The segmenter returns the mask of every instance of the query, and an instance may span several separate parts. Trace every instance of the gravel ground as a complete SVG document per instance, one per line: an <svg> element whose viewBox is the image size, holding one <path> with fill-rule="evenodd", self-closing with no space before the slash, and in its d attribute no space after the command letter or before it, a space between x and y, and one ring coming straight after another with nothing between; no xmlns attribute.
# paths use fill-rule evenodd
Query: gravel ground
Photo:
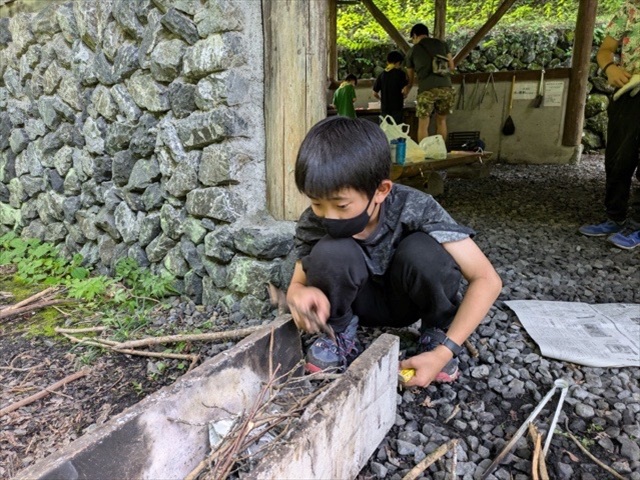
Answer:
<svg viewBox="0 0 640 480"><path fill-rule="evenodd" d="M495 165L487 179L449 178L446 183L447 189L440 202L459 222L477 229L476 241L496 267L504 282L503 292L485 320L469 340L480 352L476 359L466 351L461 355L462 377L454 384L399 391L396 423L360 474L359 480L400 479L423 458L450 439L458 439L456 477L466 480L478 478L558 378L567 379L571 384L547 458L550 479L589 480L615 478L589 459L571 440L559 433L565 431L565 419L572 433L598 458L625 478L640 480L640 368L591 368L545 358L504 301L518 299L570 301L593 303L640 303L639 251L626 252L609 245L604 239L583 237L575 232L581 223L601 220L604 177L602 157L584 157L579 166L533 166ZM130 358L116 368L104 367L114 375L91 375L80 380L63 396L57 395L5 417L0 422L0 477L11 477L13 473L108 419L96 395L117 385L118 389L110 399L108 416L115 415L151 391L173 380L147 381L156 364L141 358ZM84 349L79 346L70 356L68 343L18 338L7 331L0 335L0 350L6 353L4 370L0 370L1 383L26 388L41 388L53 382L46 368L39 377L33 369L43 361L38 352L58 362L61 371L73 369ZM203 326L216 312L176 301L171 309L155 318L153 323L174 330ZM528 439L522 439L489 479L522 480L531 478L532 447ZM442 462L432 465L419 479L450 479L451 451ZM259 323L234 313L217 319L215 323L221 329ZM546 432L558 398L557 393L539 415L537 424L542 433ZM401 349L410 355L416 341L411 329L396 332L401 338ZM197 345L202 356L214 356L232 343ZM361 332L365 341L380 333L374 330ZM56 411L71 419L68 426L56 416Z"/></svg>
<svg viewBox="0 0 640 480"><path fill-rule="evenodd" d="M604 174L602 156L585 157L579 165L559 166L495 165L487 179L450 178L441 202L457 221L477 229L476 241L494 264L504 283L500 297L485 320L469 340L479 351L479 358L471 358L467 351L460 356L463 376L455 383L399 392L397 422L361 473L360 478L400 479L425 456L450 439L458 439L456 478L478 479L559 377L571 383L546 460L550 478L587 480L615 478L582 453L575 443L564 435L566 421L571 431L594 456L626 478L640 479L640 368L593 368L545 358L504 301L517 299L605 303L640 303L640 251L621 251L601 238L586 238L576 233L581 223L601 221ZM531 478L532 443L524 437L488 479L523 480ZM443 463L436 463L419 478L447 479L453 453L449 452ZM557 393L537 417L536 424L545 436L559 397ZM412 339L401 341L401 347L411 348Z"/></svg>

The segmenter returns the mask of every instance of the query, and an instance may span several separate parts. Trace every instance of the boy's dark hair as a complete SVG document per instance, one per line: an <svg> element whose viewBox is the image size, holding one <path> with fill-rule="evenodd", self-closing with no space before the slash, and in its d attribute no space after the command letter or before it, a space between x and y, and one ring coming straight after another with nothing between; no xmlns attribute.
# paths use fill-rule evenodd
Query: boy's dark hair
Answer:
<svg viewBox="0 0 640 480"><path fill-rule="evenodd" d="M423 24L419 23L420 24L415 24L412 28L410 32L410 37L424 35L429 36L429 30L427 26Z"/></svg>
<svg viewBox="0 0 640 480"><path fill-rule="evenodd" d="M404 56L401 52L394 50L390 52L389 52L387 56L387 63L392 64L400 63L404 60Z"/></svg>
<svg viewBox="0 0 640 480"><path fill-rule="evenodd" d="M345 188L352 188L367 195L371 199L382 180L389 178L391 162L389 145L385 134L377 124L368 120L351 118L340 116L332 116L320 121L309 130L299 149L295 166L295 180L298 190L311 198L326 198Z"/></svg>
<svg viewBox="0 0 640 480"><path fill-rule="evenodd" d="M353 74L348 74L346 78L345 77L345 81L349 82L350 81L354 81L356 86L358 82L358 81L357 77Z"/></svg>

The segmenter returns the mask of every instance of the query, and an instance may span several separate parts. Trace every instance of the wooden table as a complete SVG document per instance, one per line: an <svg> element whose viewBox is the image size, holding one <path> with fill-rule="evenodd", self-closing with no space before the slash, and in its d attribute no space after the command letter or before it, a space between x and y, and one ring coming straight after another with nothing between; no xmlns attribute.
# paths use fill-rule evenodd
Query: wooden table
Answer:
<svg viewBox="0 0 640 480"><path fill-rule="evenodd" d="M446 171L451 168L456 167L476 164L481 165L489 160L493 154L492 152L481 152L481 153L462 151L452 151L447 154L447 158L442 160L427 160L419 162L408 163L404 165L393 164L391 170L391 180L401 183L420 188L435 196L444 193L444 176L441 172Z"/></svg>

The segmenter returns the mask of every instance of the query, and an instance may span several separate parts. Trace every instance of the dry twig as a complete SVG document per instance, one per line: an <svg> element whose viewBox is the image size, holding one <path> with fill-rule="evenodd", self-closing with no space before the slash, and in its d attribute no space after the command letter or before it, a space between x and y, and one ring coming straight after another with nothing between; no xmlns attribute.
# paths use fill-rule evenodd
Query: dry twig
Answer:
<svg viewBox="0 0 640 480"><path fill-rule="evenodd" d="M445 424L449 422L451 420L460 412L460 407L457 403L452 412L449 416L444 422Z"/></svg>
<svg viewBox="0 0 640 480"><path fill-rule="evenodd" d="M228 340L246 337L247 336L263 328L263 326L256 326L240 329L232 330L199 334L172 335L159 337L154 337L143 339L124 342L118 345L118 349L128 349L167 343L173 343L191 341L209 341Z"/></svg>
<svg viewBox="0 0 640 480"><path fill-rule="evenodd" d="M457 448L458 439L453 439L439 447L430 454L428 455L414 467L404 476L402 480L414 480L420 476L423 472L437 460L444 455L451 449Z"/></svg>
<svg viewBox="0 0 640 480"><path fill-rule="evenodd" d="M183 354L167 352L154 352L120 348L121 343L100 339L78 338L66 333L62 333L63 336L76 343L108 349L118 353L140 356L159 358L166 358L182 360L188 360L192 361L189 371L199 359L199 355L191 354Z"/></svg>
<svg viewBox="0 0 640 480"><path fill-rule="evenodd" d="M532 454L531 470L532 480L539 480L539 461L541 450L541 438L539 433L533 423L529 423L528 428L534 447L533 456Z"/></svg>
<svg viewBox="0 0 640 480"><path fill-rule="evenodd" d="M566 433L569 438L579 447L582 452L586 455L599 466L608 472L616 478L622 480L625 478L613 469L602 462L590 453L571 432L568 426L568 419L565 423Z"/></svg>
<svg viewBox="0 0 640 480"><path fill-rule="evenodd" d="M463 342L469 353L472 358L477 358L479 357L479 353L475 346L467 339Z"/></svg>
<svg viewBox="0 0 640 480"><path fill-rule="evenodd" d="M96 327L73 328L65 328L57 327L53 330L58 333L66 333L71 334L80 333L99 332L103 332L108 328L104 326L94 326Z"/></svg>
<svg viewBox="0 0 640 480"><path fill-rule="evenodd" d="M62 387L71 382L88 374L88 370L81 370L68 376L39 392L26 398L12 404L0 410L0 417L17 409L27 405L47 396L54 390Z"/></svg>

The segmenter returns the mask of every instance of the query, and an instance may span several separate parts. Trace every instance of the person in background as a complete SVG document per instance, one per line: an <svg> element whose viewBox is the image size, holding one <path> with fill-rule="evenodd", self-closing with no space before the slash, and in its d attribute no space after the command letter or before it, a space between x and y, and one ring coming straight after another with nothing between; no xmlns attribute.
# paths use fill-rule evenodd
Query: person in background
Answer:
<svg viewBox="0 0 640 480"><path fill-rule="evenodd" d="M380 326L405 327L421 319L420 353L401 362L401 369L415 369L415 376L404 384L408 386L426 386L433 382L453 382L460 376L457 356L463 343L485 317L501 290L502 283L491 263L472 239L473 230L457 223L433 197L410 187L393 183L390 179L390 148L384 132L372 121L332 116L320 121L310 129L300 147L295 164L295 180L297 188L310 199L311 206L303 212L296 226L295 245L297 260L286 298L297 328L313 333L324 332L306 351L307 371L344 370L361 352L357 336L358 326L376 327ZM465 295L461 295L463 277L468 284Z"/></svg>
<svg viewBox="0 0 640 480"><path fill-rule="evenodd" d="M634 170L638 181L640 176L639 150L640 146L640 95L637 94L640 87L635 88L629 83L638 80L633 74L640 74L640 2L636 1L625 2L607 26L604 39L597 53L597 61L609 84L618 89L624 87L627 92L610 100L608 110L607 143L605 153L605 191L604 204L607 219L601 223L581 226L579 232L587 236L607 236L609 242L620 248L631 250L640 245L640 186L636 184L631 195ZM621 47L620 63L616 62L614 53ZM627 217L630 197L632 210L631 216Z"/></svg>
<svg viewBox="0 0 640 480"><path fill-rule="evenodd" d="M434 56L439 55L446 57L448 61L449 72L453 72L455 68L451 54L446 43L430 37L428 27L423 24L416 24L411 28L410 37L413 44L407 55L405 62L408 76L408 84L404 90L405 97L409 92L417 75L418 82L418 90L416 110L416 115L419 119L417 137L418 143L424 138L428 136L430 117L435 109L436 133L441 135L447 142L447 116L452 110L455 99L455 92L449 75L439 75L433 72L432 63Z"/></svg>
<svg viewBox="0 0 640 480"><path fill-rule="evenodd" d="M334 93L333 100L333 104L336 108L338 115L356 119L356 115L354 105L356 98L355 86L357 85L357 77L353 74L349 74Z"/></svg>
<svg viewBox="0 0 640 480"><path fill-rule="evenodd" d="M381 100L381 112L383 116L389 115L394 119L397 124L403 123L404 92L404 88L408 83L408 78L402 67L404 56L401 52L393 50L387 56L387 65L385 69L376 79L373 86L373 96Z"/></svg>

